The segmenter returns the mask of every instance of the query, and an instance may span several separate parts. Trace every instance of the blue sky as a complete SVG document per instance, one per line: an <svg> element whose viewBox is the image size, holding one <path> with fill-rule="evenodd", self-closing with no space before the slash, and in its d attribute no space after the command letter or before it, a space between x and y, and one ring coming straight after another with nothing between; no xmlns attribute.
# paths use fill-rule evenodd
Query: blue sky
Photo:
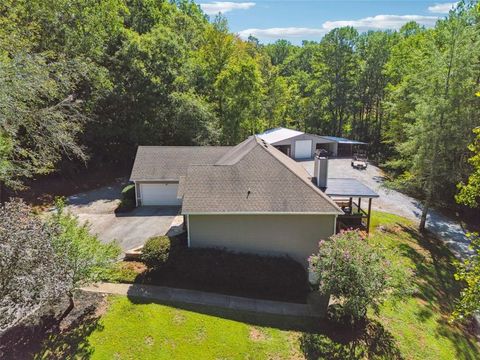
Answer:
<svg viewBox="0 0 480 360"><path fill-rule="evenodd" d="M227 17L231 31L237 33L243 38L247 38L249 34L256 36L261 42L268 43L283 38L297 44L304 40L319 40L327 32L334 27L352 25L360 31L374 29L378 30L397 29L407 22L413 20L428 27L433 26L438 18L444 17L455 4L454 2L442 2L415 0L339 0L335 1L327 0L239 0L221 1L195 0L212 19L219 11Z"/></svg>

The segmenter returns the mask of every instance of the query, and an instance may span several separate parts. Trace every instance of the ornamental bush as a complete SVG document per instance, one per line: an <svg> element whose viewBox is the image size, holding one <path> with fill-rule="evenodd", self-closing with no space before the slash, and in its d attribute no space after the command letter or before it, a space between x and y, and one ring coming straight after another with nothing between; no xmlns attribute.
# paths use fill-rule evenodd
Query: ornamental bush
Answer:
<svg viewBox="0 0 480 360"><path fill-rule="evenodd" d="M366 318L367 310L370 305L376 311L387 295L399 295L406 292L408 277L406 273L401 273L400 268L389 262L385 256L386 249L380 250L372 245L357 231L346 231L333 236L327 241L320 241L318 254L312 255L309 259L310 269L317 277L319 291L334 297L337 303L335 307L335 321L344 321L352 323ZM340 317L337 308L342 309Z"/></svg>
<svg viewBox="0 0 480 360"><path fill-rule="evenodd" d="M135 185L133 184L129 184L122 189L121 196L121 202L115 211L118 213L130 211L134 209L136 204L135 197Z"/></svg>
<svg viewBox="0 0 480 360"><path fill-rule="evenodd" d="M156 270L160 269L166 265L170 258L172 251L171 239L167 236L159 236L148 239L143 248L142 251L141 259L150 270Z"/></svg>

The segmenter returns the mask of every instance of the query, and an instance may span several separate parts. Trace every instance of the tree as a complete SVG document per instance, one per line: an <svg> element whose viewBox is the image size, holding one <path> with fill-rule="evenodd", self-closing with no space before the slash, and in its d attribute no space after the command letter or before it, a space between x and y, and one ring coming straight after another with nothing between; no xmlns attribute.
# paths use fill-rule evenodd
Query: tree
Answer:
<svg viewBox="0 0 480 360"><path fill-rule="evenodd" d="M77 218L70 213L65 211L63 200L56 200L56 211L48 223L60 230L52 240L52 245L62 270L63 275L67 279L65 292L69 299L69 305L59 320L63 319L74 307L74 293L81 287L101 279L108 274L110 268L117 259L121 252L119 246L114 242L104 244L94 235L90 234L88 224L80 225Z"/></svg>
<svg viewBox="0 0 480 360"><path fill-rule="evenodd" d="M369 143L369 153L379 157L384 156L382 143L386 126L385 105L384 99L389 77L385 71L386 65L390 57L390 51L398 36L393 32L370 31L359 36L357 42L356 49L359 59L359 72L355 86L354 95L355 99L354 108L354 112L351 125L352 129L352 135L357 138Z"/></svg>
<svg viewBox="0 0 480 360"><path fill-rule="evenodd" d="M480 33L476 27L471 26L473 13L469 9L460 8L456 11L450 13L448 19L438 21L436 28L425 33L420 47L409 49L413 55L408 61L415 58L414 69L408 76L409 93L405 115L410 121L400 124L406 136L395 145L398 153L397 166L400 161L404 172L397 182L418 197L423 199L423 206L419 229L424 231L429 209L434 205L443 205L453 200L456 183L463 179L467 170L465 158L465 150L471 137L471 129L478 125L478 113L480 104L474 95L477 88L478 67L471 57L477 59L480 55Z"/></svg>
<svg viewBox="0 0 480 360"><path fill-rule="evenodd" d="M78 136L84 126L86 118L81 111L81 103L77 100L74 88L78 78L78 73L69 70L78 64L69 61L49 62L42 56L32 56L25 54L21 54L9 59L0 59L0 120L0 153L2 157L0 163L0 182L10 187L15 188L21 187L23 179L54 171L58 162L64 157L77 158L84 160L87 158L83 146L79 144Z"/></svg>
<svg viewBox="0 0 480 360"><path fill-rule="evenodd" d="M332 135L339 136L343 136L345 132L345 127L351 119L353 108L353 93L355 81L356 69L358 65L357 57L355 53L355 46L358 36L358 32L354 29L350 27L345 27L332 30L322 39L314 65L314 79L309 86L312 88L311 103L315 106L310 107L311 119L309 122L309 126L320 128ZM319 122L327 123L319 126Z"/></svg>
<svg viewBox="0 0 480 360"><path fill-rule="evenodd" d="M290 120L287 112L289 107L291 98L290 97L288 85L284 77L278 76L275 69L273 69L266 80L266 94L263 105L264 115L266 119L266 124L267 128L274 128L280 126L288 126Z"/></svg>
<svg viewBox="0 0 480 360"><path fill-rule="evenodd" d="M473 131L476 135L476 138L473 143L468 146L468 149L473 152L473 156L469 158L469 163L473 166L473 170L468 179L468 181L466 184L462 182L458 186L460 192L456 196L456 200L457 202L468 206L473 208L479 206L480 192L480 127L476 127Z"/></svg>
<svg viewBox="0 0 480 360"><path fill-rule="evenodd" d="M463 261L457 261L455 264L456 268L455 279L466 285L461 291L460 298L452 315L454 319L461 319L468 316L480 314L480 238L478 233L470 233L466 235L471 239L470 249L472 250L473 254Z"/></svg>
<svg viewBox="0 0 480 360"><path fill-rule="evenodd" d="M243 57L230 63L219 75L215 84L216 90L220 97L220 102L222 105L222 111L220 114L223 142L233 146L248 136L256 133L261 130L261 126L258 121L260 113L260 106L263 95L262 92L262 81L261 74L255 61L246 54Z"/></svg>
<svg viewBox="0 0 480 360"><path fill-rule="evenodd" d="M0 207L0 332L12 327L37 311L42 307L51 303L64 295L68 288L68 284L54 246L53 239L59 236L60 230L55 224L45 224L40 217L32 213L32 209L20 200L11 200Z"/></svg>
<svg viewBox="0 0 480 360"><path fill-rule="evenodd" d="M462 289L460 299L452 316L457 319L480 313L480 238L478 233L470 233L466 235L471 239L470 249L474 252L465 261L456 261L456 271L455 276L456 280L463 282L466 286ZM456 197L457 202L472 207L479 207L478 199L480 198L480 127L473 130L477 136L475 141L469 146L469 150L474 154L469 160L474 169L468 180L467 184L459 183L460 192Z"/></svg>
<svg viewBox="0 0 480 360"><path fill-rule="evenodd" d="M318 291L324 294L329 294L339 301L344 315L354 321L364 319L370 306L377 311L381 303L389 296L399 296L407 293L410 288L408 284L409 275L401 271L399 267L388 261L385 255L386 249L381 250L369 244L357 231L347 231L333 236L327 241L320 241L318 254L309 257L310 271L318 276Z"/></svg>
<svg viewBox="0 0 480 360"><path fill-rule="evenodd" d="M281 39L272 44L266 45L266 50L270 57L272 65L277 66L275 65L280 65L284 64L287 58L291 55L295 48L289 41Z"/></svg>

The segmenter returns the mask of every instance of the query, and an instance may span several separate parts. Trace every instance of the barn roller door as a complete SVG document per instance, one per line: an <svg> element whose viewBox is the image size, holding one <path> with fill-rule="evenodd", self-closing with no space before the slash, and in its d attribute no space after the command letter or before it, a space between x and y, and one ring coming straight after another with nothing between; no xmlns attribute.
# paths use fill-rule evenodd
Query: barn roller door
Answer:
<svg viewBox="0 0 480 360"><path fill-rule="evenodd" d="M295 153L294 155L295 159L307 159L312 157L312 140L299 140L295 141Z"/></svg>

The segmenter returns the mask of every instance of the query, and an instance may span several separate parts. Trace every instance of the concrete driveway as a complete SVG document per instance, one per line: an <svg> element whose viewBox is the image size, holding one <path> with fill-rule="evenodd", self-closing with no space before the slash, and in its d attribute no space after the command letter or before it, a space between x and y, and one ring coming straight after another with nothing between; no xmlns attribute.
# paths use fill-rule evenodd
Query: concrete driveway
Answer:
<svg viewBox="0 0 480 360"><path fill-rule="evenodd" d="M399 215L410 219L414 221L419 221L422 212L421 203L417 200L394 190L388 189L384 186L384 182L385 178L382 171L376 166L369 164L366 170L357 170L351 167L351 159L329 159L329 178L353 178L360 181L378 193L380 197L373 200L372 205L373 209L387 212ZM427 228L448 244L452 251L459 257L463 257L471 252L468 248L470 241L466 238L465 231L458 221L449 218L434 210L430 210L427 220ZM312 176L313 172L313 161L302 161L301 163Z"/></svg>
<svg viewBox="0 0 480 360"><path fill-rule="evenodd" d="M180 211L180 207L140 207L128 213L116 214L113 212L120 202L119 198L123 184L119 182L111 185L87 192L75 195L68 198L68 205L67 209L77 216L83 222L88 222L93 233L97 234L100 239L105 242L116 240L124 251L144 244L147 239L153 236L162 235L166 234L170 228L173 221Z"/></svg>

